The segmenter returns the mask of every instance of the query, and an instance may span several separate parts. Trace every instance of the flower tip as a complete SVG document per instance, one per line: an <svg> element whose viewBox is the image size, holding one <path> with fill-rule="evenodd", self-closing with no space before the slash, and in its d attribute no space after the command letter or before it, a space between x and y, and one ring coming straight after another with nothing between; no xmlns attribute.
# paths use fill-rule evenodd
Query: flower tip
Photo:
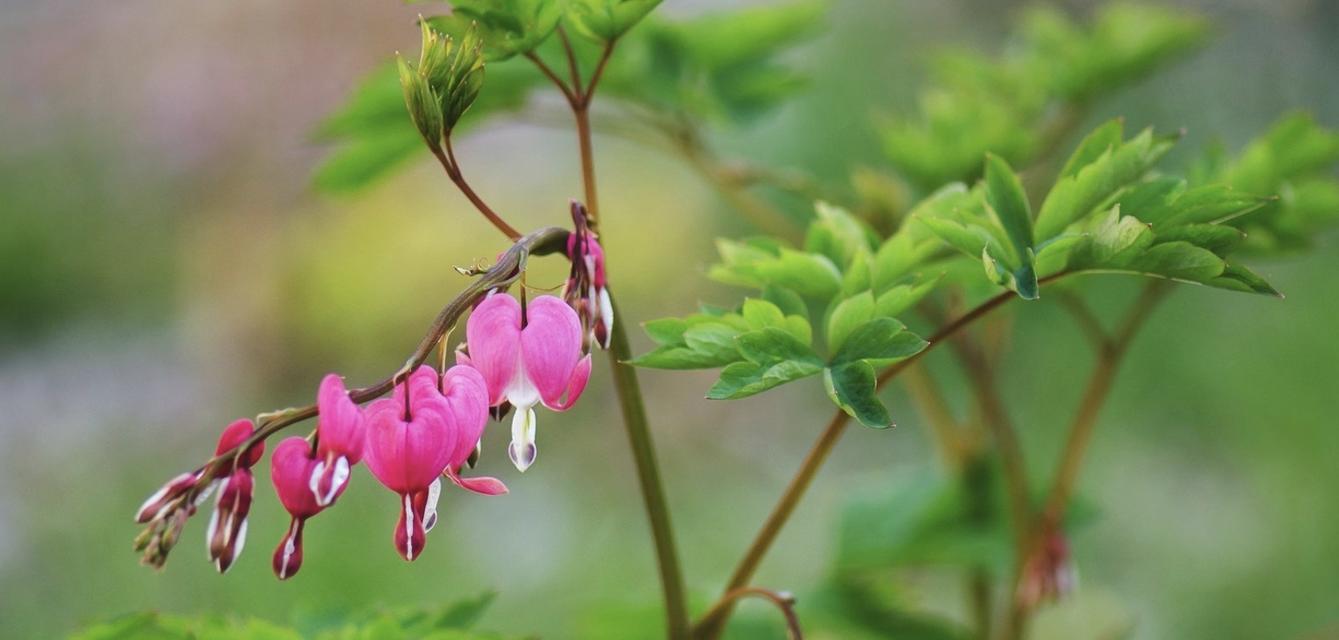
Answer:
<svg viewBox="0 0 1339 640"><path fill-rule="evenodd" d="M521 472L525 472L534 462L537 456L537 446L533 443L523 443L513 442L508 444L508 455L516 468Z"/></svg>

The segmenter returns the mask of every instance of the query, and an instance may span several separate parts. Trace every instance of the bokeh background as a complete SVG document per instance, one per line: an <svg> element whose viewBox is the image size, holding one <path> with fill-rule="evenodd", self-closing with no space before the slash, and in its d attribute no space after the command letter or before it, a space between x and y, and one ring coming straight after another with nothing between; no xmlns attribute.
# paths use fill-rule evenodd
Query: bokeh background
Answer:
<svg viewBox="0 0 1339 640"><path fill-rule="evenodd" d="M124 611L239 612L281 619L351 608L429 604L494 588L501 593L483 626L556 638L596 637L610 618L656 616L658 585L630 459L603 365L576 411L541 415L539 463L522 478L501 457L505 428L489 430L482 470L505 478L513 493L497 500L447 491L442 522L420 561L404 564L389 544L397 503L362 470L338 508L311 523L303 573L286 584L272 579L267 556L287 523L262 476L246 554L226 578L205 562L199 521L160 575L138 565L130 546L133 509L165 478L204 459L219 429L236 416L309 401L321 373L339 370L355 383L377 379L400 364L439 305L465 283L450 267L494 255L503 246L429 159L357 196L315 194L310 173L327 150L310 133L367 72L396 52L416 50L415 7L391 2L116 2L9 0L0 6L0 600L0 638L47 638ZM1036 637L1096 639L1128 626L1138 638L1339 638L1339 430L1335 426L1339 250L1332 236L1307 255L1254 266L1289 296L1283 301L1185 287L1160 311L1131 354L1101 426L1080 487L1100 517L1073 539L1083 587L1038 620ZM748 129L711 134L724 155L760 159L841 184L854 166L885 164L871 129L871 113L910 111L930 50L949 43L996 50L1021 3L989 1L834 1L826 32L792 58L815 77L804 97ZM832 409L815 381L760 399L723 403L702 400L712 376L650 371L642 374L690 587L700 605L711 598ZM1307 108L1326 126L1339 126L1339 6L1322 0L1184 2L1216 24L1210 46L1100 105L1087 124L1123 114L1132 127L1188 128L1187 150L1218 140L1234 150L1290 107ZM723 201L678 159L612 136L596 141L608 252L625 313L634 320L684 312L697 302L735 298L702 277L716 236L745 228ZM852 428L764 565L759 582L803 595L828 572L840 511L852 496L892 486L935 465L920 423L899 390L887 394L900 426L889 433ZM548 123L499 119L471 132L457 149L474 187L521 229L566 221L566 199L581 192L573 135ZM1041 303L1019 311L1004 384L1038 473L1048 468L1091 356L1057 305ZM959 605L929 579L923 607L953 615ZM667 0L661 12L688 16L725 3ZM1095 284L1110 301L1131 293L1129 282ZM537 278L560 284L557 264Z"/></svg>

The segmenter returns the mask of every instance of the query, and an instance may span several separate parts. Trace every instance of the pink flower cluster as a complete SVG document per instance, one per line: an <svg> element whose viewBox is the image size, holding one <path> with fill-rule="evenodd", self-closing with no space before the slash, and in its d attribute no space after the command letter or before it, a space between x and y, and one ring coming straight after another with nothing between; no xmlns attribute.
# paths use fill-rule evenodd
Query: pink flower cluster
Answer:
<svg viewBox="0 0 1339 640"><path fill-rule="evenodd" d="M535 405L563 412L579 398L589 378L592 362L583 345L584 324L570 305L555 296L539 296L524 306L508 294L492 292L475 308L466 325L466 343L458 354L458 363L442 373L425 365L396 381L391 395L361 407L354 402L340 377L331 373L322 380L317 395L317 427L313 438L292 436L275 445L271 459L271 480L291 522L273 555L273 571L282 580L298 572L303 560L302 537L306 521L334 504L347 488L353 467L363 461L376 479L399 497L400 514L392 539L399 554L410 562L421 555L426 535L437 521L437 506L443 478L466 490L488 496L508 493L498 478L461 476L476 454L492 407L504 414L507 406L515 407L509 457L522 472L535 461ZM238 420L222 432L216 455L230 456L173 479L144 503L136 517L140 523L156 523L170 516L172 536L214 489L219 492L207 535L210 558L221 572L228 569L242 550L254 484L251 469L262 457L264 445L250 420ZM250 442L248 450L239 456L236 449Z"/></svg>

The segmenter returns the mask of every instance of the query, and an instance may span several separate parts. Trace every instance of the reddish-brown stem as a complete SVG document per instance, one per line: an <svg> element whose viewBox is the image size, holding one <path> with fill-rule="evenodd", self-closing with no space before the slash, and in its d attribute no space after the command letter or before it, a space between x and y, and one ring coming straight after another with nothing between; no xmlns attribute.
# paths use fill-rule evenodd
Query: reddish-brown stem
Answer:
<svg viewBox="0 0 1339 640"><path fill-rule="evenodd" d="M1069 435L1060 455L1053 482L1041 512L1029 526L1029 534L1018 560L1010 593L1016 593L1022 577L1021 569L1039 546L1039 533L1049 525L1059 525L1063 518L1077 480L1084 454L1091 440L1098 416L1114 384L1116 373L1135 336L1170 289L1166 281L1154 281L1147 284L1129 310L1114 335L1096 341L1097 360L1069 430ZM1023 636L1031 609L1019 599L1013 597L1002 632L1004 640L1012 640Z"/></svg>
<svg viewBox="0 0 1339 640"><path fill-rule="evenodd" d="M574 51L570 40L563 25L559 25L556 30L564 50L571 82L571 86L579 93L581 92L582 83L576 55Z"/></svg>
<svg viewBox="0 0 1339 640"><path fill-rule="evenodd" d="M506 222L490 207L485 203L464 178L454 154L451 138L448 134L445 138L444 152L442 147L434 146L430 149L443 167L448 176L461 192L483 216L510 240L515 241L522 236L517 230Z"/></svg>
<svg viewBox="0 0 1339 640"><path fill-rule="evenodd" d="M578 97L574 90L570 87L533 51L525 53L525 56L535 64L538 68L560 91L570 104L575 108L578 103Z"/></svg>
<svg viewBox="0 0 1339 640"><path fill-rule="evenodd" d="M747 597L755 597L769 601L779 609L785 618L789 639L794 640L802 640L803 635L799 620L794 610L794 597L787 594L757 587L742 587L733 590L723 595L705 616L711 616L724 607L733 606L737 601Z"/></svg>

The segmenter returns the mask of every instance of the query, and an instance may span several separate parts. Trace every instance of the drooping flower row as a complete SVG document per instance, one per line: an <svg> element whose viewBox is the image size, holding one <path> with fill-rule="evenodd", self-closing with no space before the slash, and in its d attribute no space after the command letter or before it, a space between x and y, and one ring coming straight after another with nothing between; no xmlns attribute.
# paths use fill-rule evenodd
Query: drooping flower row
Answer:
<svg viewBox="0 0 1339 640"><path fill-rule="evenodd" d="M311 437L292 436L276 444L271 455L271 478L280 501L292 520L274 553L273 570L281 580L296 574L302 563L302 538L305 522L336 503L348 485L353 468L362 461L377 480L398 496L401 512L392 537L397 551L408 561L421 555L427 532L435 526L442 477L464 489L484 495L506 494L508 488L496 478L461 476L463 469L473 465L490 412L500 418L514 408L509 458L524 472L536 459L536 404L561 412L573 406L585 388L591 369L590 344L606 345L612 321L605 287L602 252L591 231L580 224L567 248L574 267L564 299L543 294L524 304L504 293L492 291L475 308L466 325L466 341L457 352L457 364L442 372L424 365L394 383L391 395L360 406L353 401L340 376L331 373L322 380L317 395L317 428ZM136 541L148 564L161 564L190 516L215 490L218 494L206 536L210 559L224 573L243 550L254 485L251 469L264 454L265 444L251 420L237 420L223 431L216 450L217 461L173 478L141 506L136 521L149 526Z"/></svg>

